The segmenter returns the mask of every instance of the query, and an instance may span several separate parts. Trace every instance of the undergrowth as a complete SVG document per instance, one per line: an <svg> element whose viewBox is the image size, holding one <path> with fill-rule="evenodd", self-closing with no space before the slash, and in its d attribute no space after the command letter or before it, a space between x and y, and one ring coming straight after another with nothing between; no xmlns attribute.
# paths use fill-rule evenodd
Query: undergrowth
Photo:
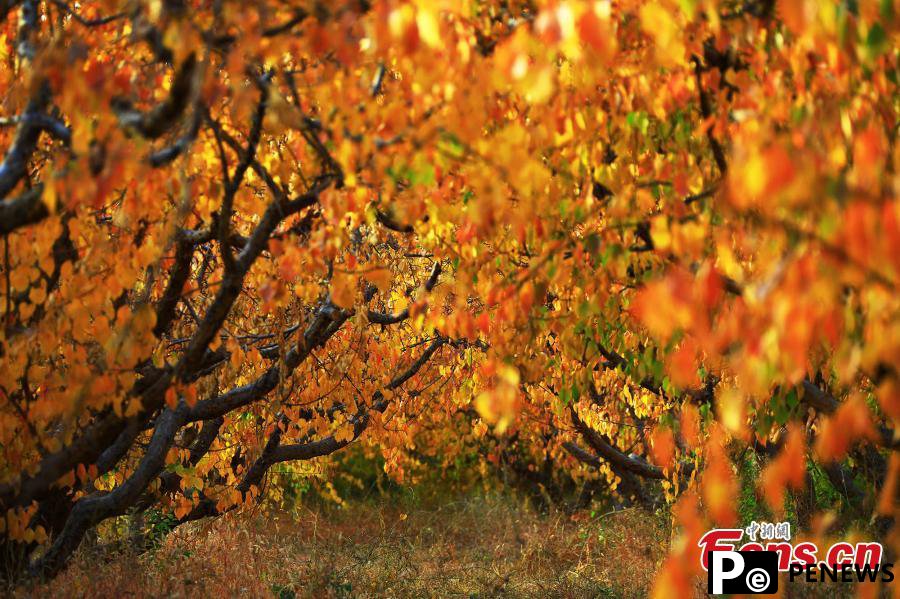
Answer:
<svg viewBox="0 0 900 599"><path fill-rule="evenodd" d="M415 509L357 504L342 508L321 506L291 515L241 514L180 528L155 549L140 555L101 556L96 549L82 548L70 568L46 586L21 589L22 593L50 596L101 597L227 597L237 595L280 598L327 597L644 597L668 546L666 519L638 510L571 517L561 514L539 515L508 498L496 496L473 496L436 507Z"/></svg>

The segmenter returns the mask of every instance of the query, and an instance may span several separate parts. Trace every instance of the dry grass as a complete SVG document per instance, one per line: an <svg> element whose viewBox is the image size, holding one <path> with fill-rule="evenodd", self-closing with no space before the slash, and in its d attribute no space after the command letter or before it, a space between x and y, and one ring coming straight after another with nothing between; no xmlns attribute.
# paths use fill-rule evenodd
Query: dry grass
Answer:
<svg viewBox="0 0 900 599"><path fill-rule="evenodd" d="M107 561L84 549L66 572L46 586L27 590L30 595L89 597L228 597L236 595L274 597L643 597L665 553L668 535L663 519L639 511L627 511L592 519L573 520L561 515L539 516L504 499L477 498L451 503L434 510L419 509L404 513L399 507L357 507L302 512L298 517L234 516L200 524L170 536L159 550L139 556L119 555Z"/></svg>

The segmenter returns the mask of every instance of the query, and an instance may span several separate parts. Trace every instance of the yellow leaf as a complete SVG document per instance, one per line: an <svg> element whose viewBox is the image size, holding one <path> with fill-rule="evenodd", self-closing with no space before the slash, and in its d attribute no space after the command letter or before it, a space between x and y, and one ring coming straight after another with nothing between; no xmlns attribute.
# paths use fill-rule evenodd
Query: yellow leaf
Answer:
<svg viewBox="0 0 900 599"><path fill-rule="evenodd" d="M525 95L528 100L537 104L541 104L549 100L555 89L555 70L549 67L545 67L535 71L530 81Z"/></svg>
<svg viewBox="0 0 900 599"><path fill-rule="evenodd" d="M639 12L643 30L653 38L656 44L656 57L658 62L665 66L671 66L678 63L684 56L685 48L682 42L678 37L680 28L674 21L673 16L666 8L658 3L652 2L643 6Z"/></svg>
<svg viewBox="0 0 900 599"><path fill-rule="evenodd" d="M437 48L441 46L440 30L438 19L432 6L425 6L420 7L416 15L416 23L420 39L427 45L433 48Z"/></svg>
<svg viewBox="0 0 900 599"><path fill-rule="evenodd" d="M657 216L652 219L651 224L651 235L655 249L663 251L667 250L671 245L672 237L668 225L666 217L662 216Z"/></svg>
<svg viewBox="0 0 900 599"><path fill-rule="evenodd" d="M475 400L475 407L481 417L490 424L494 425L497 432L502 435L515 418L518 405L518 388L520 377L518 370L511 366L505 365L499 369L497 386L491 390L480 393Z"/></svg>
<svg viewBox="0 0 900 599"><path fill-rule="evenodd" d="M51 214L55 213L58 202L57 192L54 179L51 177L50 181L44 187L42 200Z"/></svg>
<svg viewBox="0 0 900 599"><path fill-rule="evenodd" d="M717 401L719 416L719 420L728 431L737 436L743 436L746 420L745 402L739 390L735 388L728 388L722 392Z"/></svg>
<svg viewBox="0 0 900 599"><path fill-rule="evenodd" d="M335 440L342 443L351 441L354 436L354 429L353 424L348 422L341 426L334 434Z"/></svg>

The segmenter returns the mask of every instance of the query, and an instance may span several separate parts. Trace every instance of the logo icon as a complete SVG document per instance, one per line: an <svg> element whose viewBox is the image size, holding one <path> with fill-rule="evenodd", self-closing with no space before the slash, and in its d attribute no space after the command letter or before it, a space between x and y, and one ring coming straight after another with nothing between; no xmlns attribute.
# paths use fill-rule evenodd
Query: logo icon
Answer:
<svg viewBox="0 0 900 599"><path fill-rule="evenodd" d="M770 594L778 591L778 554L774 551L711 551L708 570L708 592L713 595L726 594Z"/></svg>

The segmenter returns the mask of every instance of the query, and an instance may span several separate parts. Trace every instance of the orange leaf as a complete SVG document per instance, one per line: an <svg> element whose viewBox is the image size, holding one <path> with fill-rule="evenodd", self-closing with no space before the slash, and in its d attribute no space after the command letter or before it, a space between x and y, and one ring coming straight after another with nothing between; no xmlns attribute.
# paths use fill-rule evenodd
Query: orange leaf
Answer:
<svg viewBox="0 0 900 599"><path fill-rule="evenodd" d="M666 371L675 386L684 389L698 386L701 383L697 373L698 361L698 349L696 341L693 337L686 337L675 351L670 354L666 360Z"/></svg>
<svg viewBox="0 0 900 599"><path fill-rule="evenodd" d="M383 267L378 267L368 271L364 275L365 279L376 286L382 293L386 293L390 291L392 282L392 274L389 268Z"/></svg>
<svg viewBox="0 0 900 599"><path fill-rule="evenodd" d="M690 447L695 448L699 446L700 442L700 416L698 408L691 403L684 403L681 412L681 433L685 441Z"/></svg>
<svg viewBox="0 0 900 599"><path fill-rule="evenodd" d="M877 438L871 418L870 411L864 400L859 395L854 395L839 407L837 411L821 425L819 434L816 444L816 452L822 461L829 462L842 459L847 453L854 442L861 439L869 439L873 440Z"/></svg>
<svg viewBox="0 0 900 599"><path fill-rule="evenodd" d="M356 281L355 277L349 274L336 272L332 277L331 286L331 300L337 306L344 309L351 309L354 304L356 293Z"/></svg>
<svg viewBox="0 0 900 599"><path fill-rule="evenodd" d="M171 387L166 390L165 399L166 404L169 408L174 409L177 407L178 400L178 396L175 388Z"/></svg>
<svg viewBox="0 0 900 599"><path fill-rule="evenodd" d="M616 36L610 30L606 21L601 19L596 13L593 7L589 7L578 20L577 27L580 38L584 42L598 54L605 59L611 58L615 51Z"/></svg>
<svg viewBox="0 0 900 599"><path fill-rule="evenodd" d="M805 484L806 466L806 443L804 431L798 425L792 425L790 429L783 449L777 457L769 463L760 475L760 487L769 505L779 514L783 509L784 503L784 493L786 486L799 491Z"/></svg>
<svg viewBox="0 0 900 599"><path fill-rule="evenodd" d="M735 499L738 495L739 488L729 460L726 455L723 446L723 435L721 431L716 430L707 445L708 464L702 479L702 488L704 504L713 521L720 527L730 527L737 521L736 504Z"/></svg>
<svg viewBox="0 0 900 599"><path fill-rule="evenodd" d="M888 467L887 476L882 489L877 510L879 514L886 515L894 515L897 505L897 493L898 479L900 479L900 454L892 453Z"/></svg>
<svg viewBox="0 0 900 599"><path fill-rule="evenodd" d="M655 464L665 469L671 470L675 462L675 442L674 435L671 429L667 427L657 426L654 430L651 436L651 440L652 458Z"/></svg>

